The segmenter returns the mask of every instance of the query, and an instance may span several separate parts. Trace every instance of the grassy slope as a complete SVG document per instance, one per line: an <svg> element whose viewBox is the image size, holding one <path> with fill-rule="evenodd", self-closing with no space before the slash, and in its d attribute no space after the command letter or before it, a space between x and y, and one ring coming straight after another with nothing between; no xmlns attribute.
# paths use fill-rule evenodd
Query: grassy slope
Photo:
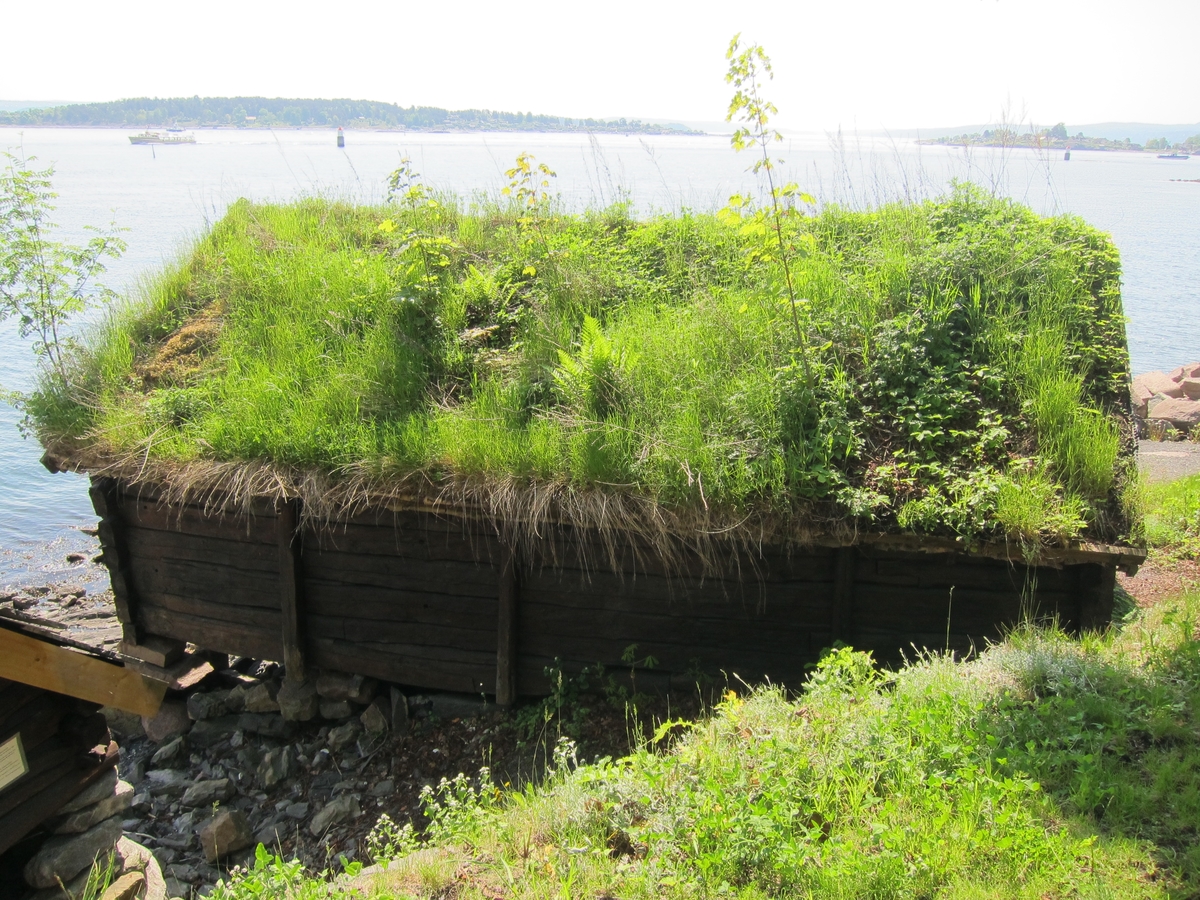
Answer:
<svg viewBox="0 0 1200 900"><path fill-rule="evenodd" d="M396 897L896 897L1189 897L1200 892L1200 597L1193 596L1141 613L1121 630L1078 640L1053 631L1023 630L970 662L928 657L886 677L848 648L828 657L797 700L769 688L723 701L708 718L622 760L572 767L566 760L541 786L507 794L460 779L431 796L428 845L402 838L379 856L400 858L386 873L339 880L335 896ZM259 896L255 887L274 880L277 897L291 881L293 897L324 896L325 885L264 856L257 870L216 893L221 900Z"/></svg>
<svg viewBox="0 0 1200 900"><path fill-rule="evenodd" d="M280 466L357 475L545 485L562 490L631 491L676 508L702 508L734 521L747 515L858 520L911 530L975 534L1121 537L1127 528L1121 505L1120 425L1127 367L1116 252L1107 238L1072 218L1042 219L1020 206L964 188L941 201L855 213L835 209L787 220L805 342L795 332L770 238L752 217L731 212L631 220L621 207L574 216L550 208L466 207L453 198L366 209L311 199L283 207L237 203L180 265L164 273L80 353L72 392L47 390L30 405L45 441L58 446L83 442L112 456L178 460L269 460Z"/></svg>

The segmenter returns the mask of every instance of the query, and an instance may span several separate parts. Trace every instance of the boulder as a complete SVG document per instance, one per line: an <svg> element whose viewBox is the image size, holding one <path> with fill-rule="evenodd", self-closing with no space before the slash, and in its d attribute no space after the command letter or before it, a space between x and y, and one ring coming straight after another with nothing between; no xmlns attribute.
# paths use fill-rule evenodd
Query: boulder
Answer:
<svg viewBox="0 0 1200 900"><path fill-rule="evenodd" d="M245 694L244 710L249 713L268 713L280 711L280 704L276 698L279 690L278 685L273 682L262 682L248 689Z"/></svg>
<svg viewBox="0 0 1200 900"><path fill-rule="evenodd" d="M1200 402L1187 399L1170 398L1157 403L1151 406L1149 414L1149 421L1164 421L1185 432L1190 432L1193 427L1200 423Z"/></svg>
<svg viewBox="0 0 1200 900"><path fill-rule="evenodd" d="M1185 396L1190 399L1195 400L1200 399L1200 378L1186 378L1179 382Z"/></svg>
<svg viewBox="0 0 1200 900"><path fill-rule="evenodd" d="M239 716L224 715L217 718L198 720L188 734L188 743L194 747L209 748L229 738L239 727Z"/></svg>
<svg viewBox="0 0 1200 900"><path fill-rule="evenodd" d="M142 737L145 733L142 723L142 717L134 713L112 707L102 707L100 711L108 722L109 728L115 737L126 740L131 740Z"/></svg>
<svg viewBox="0 0 1200 900"><path fill-rule="evenodd" d="M146 883L146 879L144 873L140 871L134 871L123 874L114 880L101 896L99 900L135 900L141 895Z"/></svg>
<svg viewBox="0 0 1200 900"><path fill-rule="evenodd" d="M289 744L266 752L256 768L256 775L258 782L263 789L270 789L288 777L292 767L292 750Z"/></svg>
<svg viewBox="0 0 1200 900"><path fill-rule="evenodd" d="M97 824L85 832L78 834L51 837L25 866L24 873L27 884L37 888L54 888L60 881L67 882L92 864L99 856L111 852L122 835L121 817L114 816Z"/></svg>
<svg viewBox="0 0 1200 900"><path fill-rule="evenodd" d="M220 778L195 782L185 791L180 802L184 807L209 807L215 802L220 802L230 799L235 793L233 782L228 778Z"/></svg>
<svg viewBox="0 0 1200 900"><path fill-rule="evenodd" d="M365 705L372 699L377 685L376 680L365 676L326 670L322 670L316 679L316 688L319 695L326 700L343 700Z"/></svg>
<svg viewBox="0 0 1200 900"><path fill-rule="evenodd" d="M365 732L372 737L377 737L387 732L389 725L388 716L385 711L387 703L381 698L376 698L359 717Z"/></svg>
<svg viewBox="0 0 1200 900"><path fill-rule="evenodd" d="M282 718L287 721L308 721L316 717L319 711L319 697L315 684L309 681L301 682L285 680L278 692L277 699Z"/></svg>
<svg viewBox="0 0 1200 900"><path fill-rule="evenodd" d="M182 795L191 785L191 779L186 771L174 769L157 769L146 773L147 789L152 796L164 796L169 797Z"/></svg>
<svg viewBox="0 0 1200 900"><path fill-rule="evenodd" d="M214 863L231 853L249 846L254 839L245 815L239 810L221 810L200 829L199 836L206 860L210 863Z"/></svg>
<svg viewBox="0 0 1200 900"><path fill-rule="evenodd" d="M1178 382L1186 378L1193 378L1200 377L1200 363L1194 362L1176 368L1167 374L1169 377Z"/></svg>
<svg viewBox="0 0 1200 900"><path fill-rule="evenodd" d="M319 811L313 818L309 825L309 831L314 836L319 837L330 827L358 818L362 813L361 807L357 798L352 794L345 794L334 799Z"/></svg>
<svg viewBox="0 0 1200 900"><path fill-rule="evenodd" d="M194 692L187 699L186 707L189 717L195 721L211 719L226 715L229 711L229 702L230 691L214 691L210 692Z"/></svg>
<svg viewBox="0 0 1200 900"><path fill-rule="evenodd" d="M155 766L167 766L181 759L186 751L186 745L184 737L180 735L161 745L151 757L151 763Z"/></svg>
<svg viewBox="0 0 1200 900"><path fill-rule="evenodd" d="M142 717L142 725L147 737L154 743L161 743L178 735L188 732L192 726L192 721L189 717L185 703L174 701L168 701L161 704L158 712L152 717Z"/></svg>
<svg viewBox="0 0 1200 900"><path fill-rule="evenodd" d="M407 697L399 688L393 686L390 690L390 722L392 730L397 734L402 734L407 732L409 725L409 715Z"/></svg>
<svg viewBox="0 0 1200 900"><path fill-rule="evenodd" d="M1183 379L1181 374L1179 378L1160 371L1154 371L1137 376L1133 380L1133 386L1140 391L1148 390L1150 394L1163 393L1175 397L1183 396L1182 388L1178 382Z"/></svg>
<svg viewBox="0 0 1200 900"><path fill-rule="evenodd" d="M327 740L329 749L336 752L355 742L360 732L360 725L353 720L330 730Z"/></svg>
<svg viewBox="0 0 1200 900"><path fill-rule="evenodd" d="M127 782L119 781L110 795L89 806L72 813L55 829L55 834L76 834L86 831L103 820L122 813L131 808L135 789Z"/></svg>
<svg viewBox="0 0 1200 900"><path fill-rule="evenodd" d="M116 791L119 780L116 768L110 768L95 781L60 808L59 813L72 813L94 804L112 795Z"/></svg>
<svg viewBox="0 0 1200 900"><path fill-rule="evenodd" d="M354 710L349 701L345 700L337 700L321 699L319 707L321 717L328 720L342 720L348 718L353 714Z"/></svg>
<svg viewBox="0 0 1200 900"><path fill-rule="evenodd" d="M281 713L252 713L248 712L242 714L238 720L238 729L244 732L256 734L267 737L287 739L292 735L295 729L294 723L285 720Z"/></svg>

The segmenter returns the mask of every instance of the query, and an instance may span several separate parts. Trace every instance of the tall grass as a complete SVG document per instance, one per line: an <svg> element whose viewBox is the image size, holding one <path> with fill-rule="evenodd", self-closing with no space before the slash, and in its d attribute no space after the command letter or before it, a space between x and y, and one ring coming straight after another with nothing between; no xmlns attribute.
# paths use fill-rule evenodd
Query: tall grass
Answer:
<svg viewBox="0 0 1200 900"><path fill-rule="evenodd" d="M854 212L835 208L785 221L810 346L797 347L772 261L756 253L748 219L690 213L634 221L624 205L570 215L554 209L466 203L448 195L420 204L362 207L314 199L283 205L235 204L182 262L158 275L139 299L114 314L73 361L83 390L67 397L50 386L30 404L45 441L58 446L87 445L103 454L167 460L268 460L284 468L460 480L536 482L579 490L636 492L661 503L735 520L760 511L779 517L826 517L944 532L1062 538L1088 530L1110 538L1122 534L1118 426L1127 367L1115 252L1107 239L1073 218L1043 219L1018 205L961 185L941 200ZM1021 483L1032 464L1048 487L1043 516L1004 516L1003 490Z"/></svg>

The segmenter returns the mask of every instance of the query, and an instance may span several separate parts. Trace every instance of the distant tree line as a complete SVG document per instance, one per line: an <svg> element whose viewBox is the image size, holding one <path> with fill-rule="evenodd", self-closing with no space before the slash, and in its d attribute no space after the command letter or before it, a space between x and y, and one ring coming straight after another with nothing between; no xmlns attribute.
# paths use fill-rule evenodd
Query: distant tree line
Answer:
<svg viewBox="0 0 1200 900"><path fill-rule="evenodd" d="M1085 136L1082 132L1070 137L1064 123L1059 123L1051 128L1020 133L1014 129L1001 127L979 133L959 135L923 140L919 143L960 146L1017 147L1048 149L1115 150L1139 151L1144 150L1181 150L1187 152L1200 152L1200 133L1173 145L1165 138L1150 139L1143 146L1128 139L1118 140Z"/></svg>
<svg viewBox="0 0 1200 900"><path fill-rule="evenodd" d="M580 119L538 114L480 109L457 110L420 106L404 107L394 104L362 100L293 99L256 97L196 97L188 98L135 98L109 102L68 105L0 113L0 125L23 126L194 127L224 126L255 127L333 126L438 131L579 131L630 133L691 133L685 126L651 124L635 119Z"/></svg>

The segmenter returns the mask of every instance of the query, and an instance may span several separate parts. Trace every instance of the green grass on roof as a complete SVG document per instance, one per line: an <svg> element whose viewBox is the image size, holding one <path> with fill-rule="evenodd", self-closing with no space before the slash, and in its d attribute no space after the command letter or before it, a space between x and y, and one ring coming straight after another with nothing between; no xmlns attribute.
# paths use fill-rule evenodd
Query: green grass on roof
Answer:
<svg viewBox="0 0 1200 900"><path fill-rule="evenodd" d="M118 457L133 454L162 461L265 460L284 468L487 484L567 486L578 491L625 492L734 521L750 516L859 523L873 528L1042 540L1084 535L1108 539L1124 537L1122 440L1128 367L1116 250L1107 236L1071 216L1047 218L961 185L938 201L788 215L785 226L807 346L799 343L781 276L755 220L731 210L635 218L622 206L570 215L554 208L465 202L454 197L370 207L311 198L280 206L239 201L183 259L150 281L140 297L112 315L77 355L71 389L46 388L29 405L45 442Z"/></svg>

